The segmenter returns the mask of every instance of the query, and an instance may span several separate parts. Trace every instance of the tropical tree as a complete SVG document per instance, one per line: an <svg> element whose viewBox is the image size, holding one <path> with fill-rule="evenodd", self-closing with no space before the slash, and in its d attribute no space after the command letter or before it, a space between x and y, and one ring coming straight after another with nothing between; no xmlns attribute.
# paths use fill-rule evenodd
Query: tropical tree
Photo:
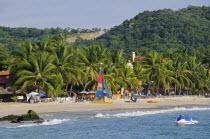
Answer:
<svg viewBox="0 0 210 139"><path fill-rule="evenodd" d="M50 51L51 51L54 57L54 61L53 62L56 67L56 71L62 75L63 80L66 84L66 92L68 92L68 86L71 81L74 81L70 78L72 77L73 78L80 74L80 70L78 70L79 63L77 61L76 51L72 48L72 46L68 44L65 40L64 36L60 35L55 37L51 40L52 42L52 47Z"/></svg>
<svg viewBox="0 0 210 139"><path fill-rule="evenodd" d="M139 81L139 83L145 82L146 81L146 77L147 77L143 72L143 68L142 63L138 62L133 65L133 70L135 75ZM139 88L141 85L140 83L140 85Z"/></svg>
<svg viewBox="0 0 210 139"><path fill-rule="evenodd" d="M8 61L9 58L9 53L6 47L1 44L0 45L0 72L2 70L6 70L9 64L9 61L8 63L9 60Z"/></svg>
<svg viewBox="0 0 210 139"><path fill-rule="evenodd" d="M133 88L138 85L139 81L134 73L133 69L132 69L128 67L127 68L126 62L119 70L118 68L119 76L119 77L121 81L119 84L126 89L126 88L129 89Z"/></svg>
<svg viewBox="0 0 210 139"><path fill-rule="evenodd" d="M31 54L27 61L20 63L18 73L17 71L17 76L18 78L16 82L16 84L21 84L21 89L24 90L25 90L32 87L36 87L38 90L39 93L39 89L43 89L47 91L50 90L52 90L52 84L48 83L52 80L56 80L56 76L57 76L54 72L54 71L56 68L54 64L52 63L54 59L53 56L46 52L42 52L44 53L33 55Z"/></svg>
<svg viewBox="0 0 210 139"><path fill-rule="evenodd" d="M155 76L160 72L157 71L160 71L160 68L163 68L159 65L163 63L163 61L160 56L159 56L157 52L153 51L151 52L149 52L146 56L146 57L142 62L143 67L144 69L144 73L147 77L147 81L148 87L147 92L149 92L152 82L153 84L155 80Z"/></svg>
<svg viewBox="0 0 210 139"><path fill-rule="evenodd" d="M189 79L189 75L192 73L186 68L187 66L187 62L184 60L183 59L181 55L179 56L175 59L174 60L170 65L169 68L172 72L173 70L173 76L177 81L178 82L173 82L174 87L175 91L176 94L177 92L177 85L179 88L179 95L181 92L182 88L186 87L184 86L189 86L191 82L190 77Z"/></svg>
<svg viewBox="0 0 210 139"><path fill-rule="evenodd" d="M108 53L107 49L101 47L97 45L93 45L84 49L79 49L78 52L79 50L78 56L80 57L80 61L82 64L83 71L83 75L81 76L88 76L84 78L83 77L79 78L82 80L83 87L86 87L82 89L86 89L87 85L88 82L89 86L89 87L93 89L96 88L97 77L99 69L101 65L107 58L107 53ZM91 81L91 82L89 81L90 79Z"/></svg>
<svg viewBox="0 0 210 139"><path fill-rule="evenodd" d="M53 87L49 89L52 89L48 91L48 97L54 98L62 95L66 95L67 97L68 93L63 90L63 86L65 85L61 74L57 74L56 79L57 80L50 80L49 82L52 86Z"/></svg>

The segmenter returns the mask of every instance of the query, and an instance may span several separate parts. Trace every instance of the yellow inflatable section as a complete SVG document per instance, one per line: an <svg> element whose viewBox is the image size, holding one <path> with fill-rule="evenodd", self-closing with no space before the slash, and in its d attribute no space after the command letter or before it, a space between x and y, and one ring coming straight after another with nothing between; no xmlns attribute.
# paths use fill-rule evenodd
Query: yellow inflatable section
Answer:
<svg viewBox="0 0 210 139"><path fill-rule="evenodd" d="M112 104L113 102L114 101L109 101L107 102L91 102L91 103L104 104Z"/></svg>

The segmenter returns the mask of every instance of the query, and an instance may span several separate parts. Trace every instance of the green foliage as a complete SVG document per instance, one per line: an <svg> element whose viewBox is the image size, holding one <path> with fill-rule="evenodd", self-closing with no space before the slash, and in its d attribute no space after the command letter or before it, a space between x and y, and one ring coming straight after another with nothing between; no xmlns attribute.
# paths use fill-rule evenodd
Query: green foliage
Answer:
<svg viewBox="0 0 210 139"><path fill-rule="evenodd" d="M14 96L10 98L15 102L19 101L18 100L18 97L17 96Z"/></svg>
<svg viewBox="0 0 210 139"><path fill-rule="evenodd" d="M6 47L0 43L0 72L2 70L6 70L8 66L8 63L9 53Z"/></svg>
<svg viewBox="0 0 210 139"><path fill-rule="evenodd" d="M36 112L32 110L29 110L27 114L22 114L21 116L15 115L12 114L12 115L5 116L1 118L0 117L0 121L18 121L16 122L25 121L29 121L38 120L42 120Z"/></svg>
<svg viewBox="0 0 210 139"><path fill-rule="evenodd" d="M210 34L210 21L209 17L210 11L210 7L196 7L190 6L190 7L176 11L173 11L169 9L158 10L156 11L146 11L137 15L132 19L124 21L121 25L113 27L111 30L97 38L97 43L106 42L102 45L111 49L123 49L125 53L130 53L133 51L144 51L148 48L160 52L164 52L169 49L173 48L175 52L186 47L190 50L196 49L198 46L202 46L202 48L207 48L210 44L209 38Z"/></svg>
<svg viewBox="0 0 210 139"><path fill-rule="evenodd" d="M21 116L10 114L12 115L5 116L1 118L0 117L0 121L12 121L17 119Z"/></svg>
<svg viewBox="0 0 210 139"><path fill-rule="evenodd" d="M0 44L4 44L10 50L14 50L16 45L27 40L29 40L33 42L47 41L48 40L54 36L60 34L71 35L77 33L87 33L96 32L100 32L101 30L100 28L86 29L77 29L67 28L63 29L58 27L56 28L47 28L43 29L29 28L13 28L0 26Z"/></svg>
<svg viewBox="0 0 210 139"><path fill-rule="evenodd" d="M107 83L108 89L114 93L121 87L125 87L125 89L132 89L138 86L138 81L141 80L146 88L150 88L154 91L158 92L159 88L164 90L175 89L180 91L190 87L190 91L196 91L195 93L206 91L209 87L209 73L205 73L209 69L210 39L210 20L209 16L210 11L210 7L198 7L190 6L177 11L166 9L155 11L146 11L137 15L133 19L124 21L121 25L114 27L96 39L89 41L78 39L73 46L65 42L65 35L59 35L42 42L26 41L18 45L10 57L9 69L12 77L16 79L15 86L21 87L22 90L29 90L36 88L44 90L52 97L56 97L67 92L70 86L72 91L77 90L88 90L86 89L96 90L98 72L102 62L103 74L104 79ZM133 71L125 66L127 59L131 59L131 51L135 51L137 56L144 56L148 58L133 66ZM50 33L62 33L58 27L57 30L52 29L44 30ZM170 58L171 62L163 62L163 58ZM72 29L70 33L80 33ZM10 33L2 33L2 36L6 36ZM13 36L18 34L17 31ZM4 56L1 52L0 56Z"/></svg>
<svg viewBox="0 0 210 139"><path fill-rule="evenodd" d="M27 114L23 114L16 120L19 121L26 121L35 120L39 120L40 118L38 114L34 111L33 110L29 110Z"/></svg>

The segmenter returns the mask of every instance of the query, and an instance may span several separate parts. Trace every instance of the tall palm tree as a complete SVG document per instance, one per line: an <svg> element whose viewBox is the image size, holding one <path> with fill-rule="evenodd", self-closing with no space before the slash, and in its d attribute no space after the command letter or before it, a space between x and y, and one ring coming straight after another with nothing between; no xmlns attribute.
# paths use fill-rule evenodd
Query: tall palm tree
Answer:
<svg viewBox="0 0 210 139"><path fill-rule="evenodd" d="M19 65L20 67L19 71L17 73L17 77L19 77L16 82L16 84L21 84L22 88L20 89L25 90L29 87L36 86L38 89L38 93L40 88L45 90L49 90L52 89L52 85L49 83L51 79L52 80L56 80L56 74L52 71L54 71L56 67L52 63L54 59L53 60L53 56L46 52L44 52L38 55L40 56L36 57L35 55L30 55L29 60L24 62L26 63L22 63Z"/></svg>
<svg viewBox="0 0 210 139"><path fill-rule="evenodd" d="M71 45L67 44L64 37L60 35L54 38L53 38L52 42L51 46L52 45L51 51L54 57L54 64L56 67L57 72L61 74L63 78L63 80L66 84L66 93L68 89L68 85L70 81L72 81L70 77L73 76L71 77L75 76L74 77L78 75L80 71L77 67L79 66L78 61L77 63L77 58L75 54L76 52L72 47Z"/></svg>
<svg viewBox="0 0 210 139"><path fill-rule="evenodd" d="M55 75L58 75L56 76L56 80L50 80L49 82L52 86L48 92L48 97L54 98L59 96L62 95L68 95L68 93L63 91L63 89L62 89L64 85L65 85L61 74L60 73Z"/></svg>
<svg viewBox="0 0 210 139"><path fill-rule="evenodd" d="M80 75L82 76L79 76L80 85L82 85L84 91L85 90L86 90L88 86L91 87L91 85L95 83L97 79L97 73L90 68L92 67L84 67L84 70L82 74ZM84 98L84 92L82 98L83 100ZM92 87L93 89L93 86Z"/></svg>
<svg viewBox="0 0 210 139"><path fill-rule="evenodd" d="M192 73L188 70L187 70L186 66L187 68L187 62L184 60L183 60L181 55L175 59L174 60L170 65L169 69L172 71L173 71L173 75L176 80L178 80L178 82L174 82L175 93L177 93L177 85L179 88L179 94L181 93L181 89L185 87L185 86L189 86L189 85L191 81L188 75Z"/></svg>
<svg viewBox="0 0 210 139"><path fill-rule="evenodd" d="M143 68L142 63L138 62L139 63L135 63L133 67L133 70L135 75L139 81L140 82L145 82L146 80L146 76L143 72Z"/></svg>
<svg viewBox="0 0 210 139"><path fill-rule="evenodd" d="M99 68L103 62L107 59L108 51L108 50L97 45L93 45L84 49L79 49L79 53L78 56L80 57L80 61L82 64L83 72L87 77L81 80L83 80L83 87L84 87L84 83L88 83L89 81L90 88L96 88L97 77L98 75ZM84 81L84 79L86 79L86 81ZM91 82L88 80L92 80ZM82 88L85 89L87 89L86 88Z"/></svg>
<svg viewBox="0 0 210 139"><path fill-rule="evenodd" d="M105 81L107 85L108 89L112 94L116 92L117 92L117 91L121 86L121 84L123 84L121 79L119 75L119 73L116 67L115 68L115 64L109 61L105 61L107 62L104 62L104 64L102 68L103 68L103 78Z"/></svg>
<svg viewBox="0 0 210 139"><path fill-rule="evenodd" d="M149 52L146 56L146 57L142 62L142 63L144 70L144 74L147 75L147 79L148 87L147 92L149 91L152 83L154 82L155 78L154 79L155 74L157 74L160 69L161 66L159 65L163 63L162 59L161 58L158 54L157 52L153 51L151 52Z"/></svg>
<svg viewBox="0 0 210 139"><path fill-rule="evenodd" d="M125 88L132 89L130 88L134 88L134 86L137 86L139 81L133 71L133 69L127 67L126 62L119 70L118 68L119 75L121 82L121 86Z"/></svg>

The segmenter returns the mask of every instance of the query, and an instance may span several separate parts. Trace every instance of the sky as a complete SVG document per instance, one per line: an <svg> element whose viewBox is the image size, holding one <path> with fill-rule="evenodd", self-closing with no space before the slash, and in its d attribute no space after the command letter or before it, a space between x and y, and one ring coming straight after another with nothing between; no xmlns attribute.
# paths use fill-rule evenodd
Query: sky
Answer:
<svg viewBox="0 0 210 139"><path fill-rule="evenodd" d="M45 28L57 27L64 28L68 27L77 29L78 28L88 29L95 28L109 29L110 28L120 24L127 19L129 20L134 17L138 14L146 10L152 11L167 8L174 10L185 8L190 5L197 6L210 6L210 0L0 0L0 26L13 27L33 27L42 29Z"/></svg>

